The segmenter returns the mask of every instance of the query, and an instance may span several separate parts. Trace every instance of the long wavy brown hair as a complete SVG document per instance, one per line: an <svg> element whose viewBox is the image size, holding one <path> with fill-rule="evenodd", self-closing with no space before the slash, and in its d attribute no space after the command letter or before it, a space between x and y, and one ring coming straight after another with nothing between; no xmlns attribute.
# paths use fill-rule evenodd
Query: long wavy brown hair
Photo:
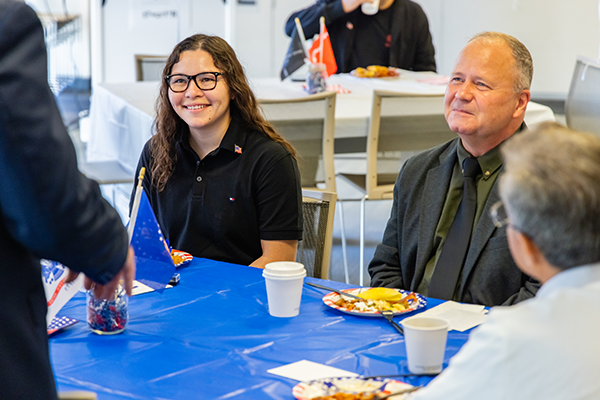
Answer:
<svg viewBox="0 0 600 400"><path fill-rule="evenodd" d="M185 122L180 118L171 105L168 95L169 86L164 78L171 74L172 68L179 61L181 53L188 51L202 50L210 54L217 69L221 71L233 98L230 102L230 108L233 114L237 114L242 120L244 125L250 130L262 132L275 141L282 144L295 158L296 153L292 145L285 140L263 116L257 101L249 85L242 66L236 56L234 51L225 40L217 36L212 36L201 34L196 34L185 39L177 44L167 60L162 75L162 82L156 105L155 135L151 138L150 147L152 158L150 169L152 173L152 185L156 187L159 192L163 190L173 171L176 160L175 144L189 128Z"/></svg>

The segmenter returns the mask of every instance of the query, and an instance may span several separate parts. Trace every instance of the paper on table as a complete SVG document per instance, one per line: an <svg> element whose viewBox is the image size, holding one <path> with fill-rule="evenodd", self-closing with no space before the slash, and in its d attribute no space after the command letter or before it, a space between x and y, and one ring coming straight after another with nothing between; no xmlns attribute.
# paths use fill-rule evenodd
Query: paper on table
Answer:
<svg viewBox="0 0 600 400"><path fill-rule="evenodd" d="M310 361L306 360L302 360L290 364L268 370L266 372L273 374L300 381L309 381L319 379L335 377L353 377L358 376L358 374Z"/></svg>
<svg viewBox="0 0 600 400"><path fill-rule="evenodd" d="M80 274L73 282L65 283L68 272L67 268L59 262L43 259L41 261L43 283L48 307L46 318L47 327L50 325L56 315L60 310L79 290L83 285L83 274Z"/></svg>
<svg viewBox="0 0 600 400"><path fill-rule="evenodd" d="M150 292L155 291L155 289L146 285L141 282L134 280L133 284L132 295L133 296ZM167 289L172 288L173 286L169 284L164 288Z"/></svg>
<svg viewBox="0 0 600 400"><path fill-rule="evenodd" d="M450 301L448 301L418 315L423 316L435 316L446 319L450 322L449 330L456 330L461 332L476 326L484 322L487 311L483 305L465 304Z"/></svg>

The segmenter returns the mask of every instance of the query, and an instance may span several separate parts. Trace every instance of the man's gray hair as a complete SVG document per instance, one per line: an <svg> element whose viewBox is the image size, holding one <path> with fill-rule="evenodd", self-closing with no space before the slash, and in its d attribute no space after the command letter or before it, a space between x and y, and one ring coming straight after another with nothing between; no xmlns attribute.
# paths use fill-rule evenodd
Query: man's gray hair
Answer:
<svg viewBox="0 0 600 400"><path fill-rule="evenodd" d="M561 269L566 269L600 261L600 138L595 135L573 131L557 123L545 123L534 130L516 134L504 144L501 150L504 157L505 172L500 179L500 192L513 227L531 238L552 265Z"/></svg>
<svg viewBox="0 0 600 400"><path fill-rule="evenodd" d="M513 36L498 32L483 32L476 35L468 41L470 43L476 40L479 41L486 41L489 43L500 41L506 44L512 51L513 56L516 62L517 75L515 85L515 92L519 92L530 89L533 76L533 63L531 55L526 46Z"/></svg>

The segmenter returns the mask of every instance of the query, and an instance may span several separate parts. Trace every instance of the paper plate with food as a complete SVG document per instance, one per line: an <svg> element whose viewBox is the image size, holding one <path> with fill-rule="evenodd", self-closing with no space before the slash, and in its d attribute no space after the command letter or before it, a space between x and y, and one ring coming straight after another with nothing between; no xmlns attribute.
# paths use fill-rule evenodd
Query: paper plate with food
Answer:
<svg viewBox="0 0 600 400"><path fill-rule="evenodd" d="M375 400L379 396L383 396L413 388L411 385L396 380L379 378L373 378L367 379L359 377L341 377L337 378L330 378L298 383L292 390L293 396L299 400L335 400L339 399L350 400ZM403 395L391 397L393 399L404 399Z"/></svg>
<svg viewBox="0 0 600 400"><path fill-rule="evenodd" d="M376 65L371 65L364 68L360 67L355 69L350 72L350 76L351 75L358 78L398 78L400 75L400 69L392 67L388 67Z"/></svg>
<svg viewBox="0 0 600 400"><path fill-rule="evenodd" d="M328 294L323 297L323 302L330 307L345 313L363 316L378 317L382 316L381 311L386 310L391 310L396 315L405 314L417 310L426 306L427 302L425 297L417 293L398 289L377 287L373 288L366 288L344 289L343 292L355 295L365 300L362 301L348 297L341 296L337 293L333 292Z"/></svg>
<svg viewBox="0 0 600 400"><path fill-rule="evenodd" d="M171 252L171 256L175 265L176 269L182 266L187 264L193 260L193 256L191 254L181 251L172 249Z"/></svg>

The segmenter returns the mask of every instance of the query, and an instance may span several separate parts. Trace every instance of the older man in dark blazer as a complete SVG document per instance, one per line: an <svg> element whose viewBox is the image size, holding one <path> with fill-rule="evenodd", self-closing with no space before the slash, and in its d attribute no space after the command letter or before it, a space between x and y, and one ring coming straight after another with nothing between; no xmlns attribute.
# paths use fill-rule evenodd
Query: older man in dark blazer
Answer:
<svg viewBox="0 0 600 400"><path fill-rule="evenodd" d="M416 291L429 296L491 306L515 303L534 296L539 286L538 282L521 272L514 263L508 248L505 228L496 228L489 217L489 208L499 199L497 179L502 172L502 158L498 149L505 140L524 128L524 116L530 97L530 87L533 70L531 57L525 46L512 36L493 32L485 32L474 37L460 53L450 79L445 96L445 116L450 128L457 133L458 138L409 159L402 168L395 185L393 208L383 238L369 266L372 286L384 286ZM476 195L473 214L466 231L454 236L466 237L466 247L462 255L457 256L452 232L463 214L462 208L463 186L467 178L462 176L465 159L475 160L476 170L473 175ZM446 264L454 262L457 266L450 278L445 273Z"/></svg>
<svg viewBox="0 0 600 400"><path fill-rule="evenodd" d="M57 260L70 268L69 279L73 279L80 270L87 275L85 284L89 289L92 279L97 283L95 290L97 296L104 297L114 291L120 279L124 277L129 293L135 270L133 252L129 249L127 235L118 215L102 198L97 184L87 179L78 172L75 152L47 82L47 59L42 26L34 11L21 1L0 0L0 399L55 399L57 395L49 358L46 324L46 301L41 276L40 258Z"/></svg>

